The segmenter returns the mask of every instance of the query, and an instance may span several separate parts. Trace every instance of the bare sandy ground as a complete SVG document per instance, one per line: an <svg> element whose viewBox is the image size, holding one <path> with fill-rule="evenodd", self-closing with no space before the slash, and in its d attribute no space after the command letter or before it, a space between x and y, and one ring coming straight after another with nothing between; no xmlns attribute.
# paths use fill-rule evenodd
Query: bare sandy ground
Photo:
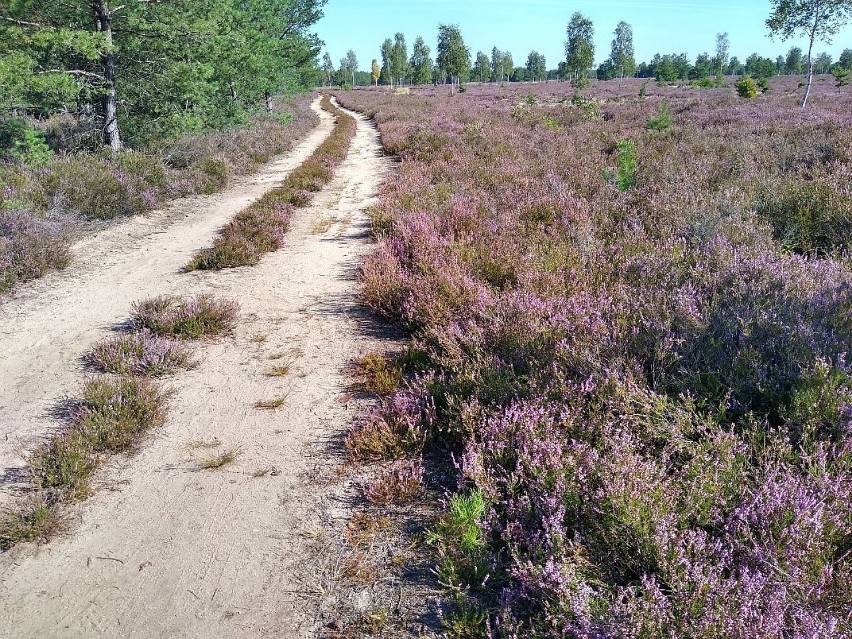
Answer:
<svg viewBox="0 0 852 639"><path fill-rule="evenodd" d="M331 128L328 115L320 127L294 152L228 193L186 204L199 210L175 222L159 223L156 218L131 222L78 245L73 269L42 282L3 307L0 322L0 441L0 461L6 468L20 463L15 442L28 443L50 425L44 413L59 396L78 387L82 374L77 360L87 347L126 317L132 301L152 294L209 292L237 300L243 309L235 335L200 348L201 366L171 380L175 393L167 425L132 459L117 458L100 476L101 490L74 511L70 533L46 546L21 545L0 557L0 637L32 638L135 637L312 637L321 622L318 603L334 589L331 558L312 555L327 524L348 514L348 490L316 481L342 460L330 458L329 441L340 434L360 407L360 400L348 400L344 368L351 358L375 347L377 338L357 310L355 268L369 246L365 207L371 204L386 166L375 129L359 116L357 139L336 177L309 208L296 212L283 250L265 257L259 266L214 273L178 274L194 249L209 242L216 228L310 153ZM205 457L233 450L237 460L214 471L200 468ZM255 402L287 396L284 406L273 412L256 409ZM283 378L266 376L271 367L285 363L291 368Z"/></svg>

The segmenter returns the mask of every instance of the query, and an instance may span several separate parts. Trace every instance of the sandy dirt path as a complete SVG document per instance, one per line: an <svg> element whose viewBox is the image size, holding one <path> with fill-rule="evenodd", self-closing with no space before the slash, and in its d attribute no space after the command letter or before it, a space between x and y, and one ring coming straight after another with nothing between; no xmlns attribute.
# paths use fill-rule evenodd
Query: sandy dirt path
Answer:
<svg viewBox="0 0 852 639"><path fill-rule="evenodd" d="M131 301L150 293L210 292L238 300L243 311L235 335L201 348L201 366L172 380L175 394L167 423L134 459L117 459L100 475L101 491L74 511L71 533L41 549L22 544L0 557L0 637L33 638L133 637L280 638L315 636L320 601L334 586L329 558L313 554L324 528L348 514L351 488L316 481L342 462L330 454L338 437L365 400L348 398L344 369L351 358L375 347L377 338L357 309L355 269L370 245L365 207L371 204L387 163L380 155L378 133L358 115L358 131L349 154L332 182L309 207L296 212L284 248L252 268L178 275L166 267L159 282L136 277L98 285L68 281L69 293L56 293L73 309L51 302L67 318L82 316L94 321L95 328L75 327L76 338L65 339L63 330L29 337L34 343L63 337L69 352L47 371L68 367L90 341L126 315ZM38 396L45 395L43 406L74 383L79 374L49 373ZM202 470L203 457L229 450L238 451L236 461L216 470ZM274 412L255 409L254 403L286 395L284 406ZM291 369L285 377L266 376L272 366L287 362ZM130 260L111 270L118 273L147 267ZM93 313L105 295L114 311ZM6 395L2 402L6 413L16 407ZM173 266L185 261L188 252L171 258ZM89 298L70 290L85 285Z"/></svg>
<svg viewBox="0 0 852 639"><path fill-rule="evenodd" d="M238 211L281 182L289 172L307 158L330 133L334 120L315 103L312 108L321 116L321 124L291 152L266 165L259 173L241 179L221 194L177 200L168 209L128 220L74 244L72 264L65 272L53 273L28 285L0 306L0 506L8 504L12 492L20 487L19 477L25 454L55 423L50 420L51 409L65 396L78 388L83 368L80 357L115 325L126 319L133 301L155 294L190 292L195 285L178 272L198 248L210 244L218 229Z"/></svg>

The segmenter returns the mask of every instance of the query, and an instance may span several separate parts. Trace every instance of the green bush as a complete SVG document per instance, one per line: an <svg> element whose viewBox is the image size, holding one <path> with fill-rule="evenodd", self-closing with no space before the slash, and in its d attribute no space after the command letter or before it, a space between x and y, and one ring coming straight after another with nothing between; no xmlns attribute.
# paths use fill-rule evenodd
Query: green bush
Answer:
<svg viewBox="0 0 852 639"><path fill-rule="evenodd" d="M738 95L743 98L748 99L756 97L758 93L758 86L754 80L749 76L745 75L735 84Z"/></svg>
<svg viewBox="0 0 852 639"><path fill-rule="evenodd" d="M663 131L668 129L673 125L673 121L669 112L667 102L663 101L659 109L657 117L649 119L646 124L646 128L658 131Z"/></svg>
<svg viewBox="0 0 852 639"><path fill-rule="evenodd" d="M43 132L31 126L24 119L16 118L0 122L0 159L19 163L29 167L36 168L44 166L53 158L53 152L47 144Z"/></svg>
<svg viewBox="0 0 852 639"><path fill-rule="evenodd" d="M630 140L625 140L617 143L617 148L619 152L618 161L618 170L615 183L619 191L624 192L628 190L635 185L637 168L636 149L635 141Z"/></svg>

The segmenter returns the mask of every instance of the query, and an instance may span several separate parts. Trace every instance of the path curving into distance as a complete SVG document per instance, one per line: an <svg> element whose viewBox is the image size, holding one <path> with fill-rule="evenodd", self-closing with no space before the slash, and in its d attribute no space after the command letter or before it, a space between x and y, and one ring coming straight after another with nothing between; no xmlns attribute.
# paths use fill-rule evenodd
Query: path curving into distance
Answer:
<svg viewBox="0 0 852 639"><path fill-rule="evenodd" d="M133 301L152 295L208 292L239 301L242 311L236 334L200 349L200 366L171 380L174 392L168 421L133 459L116 458L98 478L99 490L91 499L74 507L72 530L42 548L25 543L0 556L0 634L1 638L166 637L306 637L314 635L320 602L333 588L334 558L315 551L325 523L347 516L346 488L317 480L343 461L330 457L328 442L344 431L364 400L348 399L344 368L353 357L375 348L380 337L366 328L358 310L356 268L371 246L366 212L389 165L380 153L379 134L361 115L349 154L330 184L292 218L284 248L261 259L259 266L214 272L178 273L196 247L208 244L219 227L311 153L332 128L332 118L323 112L321 127L287 157L222 195L194 199L199 212L165 225L146 219L122 225L77 246L74 267L36 284L3 308L0 324L0 378L13 380L0 390L0 459L6 468L22 462L11 440L35 438L50 424L44 414L58 398L77 389L82 376L78 356L126 316ZM202 469L205 457L223 451L234 451L236 460L218 469ZM285 398L278 410L259 410L255 403ZM268 376L269 371L285 364L286 375Z"/></svg>

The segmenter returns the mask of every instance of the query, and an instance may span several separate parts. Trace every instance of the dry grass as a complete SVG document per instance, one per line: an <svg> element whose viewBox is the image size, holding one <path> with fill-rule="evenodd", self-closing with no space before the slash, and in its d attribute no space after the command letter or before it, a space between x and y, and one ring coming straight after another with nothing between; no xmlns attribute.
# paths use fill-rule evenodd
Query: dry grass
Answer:
<svg viewBox="0 0 852 639"><path fill-rule="evenodd" d="M276 410L282 407L286 404L289 395L283 395L270 400L262 400L255 403L253 407L263 410Z"/></svg>
<svg viewBox="0 0 852 639"><path fill-rule="evenodd" d="M148 330L154 335L195 339L205 337L215 337L232 331L236 325L239 314L239 307L234 301L217 299L207 294L202 294L192 298L182 298L174 296L161 296L147 299L132 305L131 324L137 330Z"/></svg>
<svg viewBox="0 0 852 639"><path fill-rule="evenodd" d="M315 221L312 225L311 230L312 234L319 235L327 233L335 221L331 218L327 218L323 217Z"/></svg>
<svg viewBox="0 0 852 639"><path fill-rule="evenodd" d="M270 466L266 467L262 467L257 469L252 473L252 477L256 478L260 478L268 476L276 476L280 474L280 470L275 466Z"/></svg>
<svg viewBox="0 0 852 639"><path fill-rule="evenodd" d="M393 504L404 504L411 503L424 493L424 468L422 462L418 460L404 460L397 462L390 468L382 472L366 491L366 496L369 502L381 506L389 506Z"/></svg>
<svg viewBox="0 0 852 639"><path fill-rule="evenodd" d="M234 447L210 456L204 459L199 462L199 467L206 470L216 470L232 463L242 454L242 450L240 448Z"/></svg>
<svg viewBox="0 0 852 639"><path fill-rule="evenodd" d="M354 515L347 525L345 532L346 540L352 548L362 548L373 543L378 535L386 532L391 529L391 521L387 516L375 514L367 511L360 511Z"/></svg>
<svg viewBox="0 0 852 639"><path fill-rule="evenodd" d="M193 449L212 449L220 447L223 443L215 436L211 441L196 440L190 441L187 445L188 448Z"/></svg>
<svg viewBox="0 0 852 639"><path fill-rule="evenodd" d="M279 365L274 366L265 373L267 377L284 377L288 375L291 371L291 363L287 362Z"/></svg>

